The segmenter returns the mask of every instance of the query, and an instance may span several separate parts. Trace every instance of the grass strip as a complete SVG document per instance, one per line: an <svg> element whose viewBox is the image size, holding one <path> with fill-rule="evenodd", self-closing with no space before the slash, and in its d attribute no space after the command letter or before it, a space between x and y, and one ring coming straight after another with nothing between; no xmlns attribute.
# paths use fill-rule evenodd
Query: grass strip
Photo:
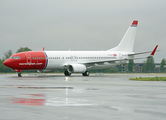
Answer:
<svg viewBox="0 0 166 120"><path fill-rule="evenodd" d="M166 81L166 77L159 77L155 76L157 77L142 77L130 78L129 80L142 81Z"/></svg>

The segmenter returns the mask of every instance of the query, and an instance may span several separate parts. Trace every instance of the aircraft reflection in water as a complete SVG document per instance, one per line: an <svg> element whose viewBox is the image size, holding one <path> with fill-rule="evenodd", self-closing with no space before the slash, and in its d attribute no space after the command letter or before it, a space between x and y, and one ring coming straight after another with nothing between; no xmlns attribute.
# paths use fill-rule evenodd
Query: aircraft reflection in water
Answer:
<svg viewBox="0 0 166 120"><path fill-rule="evenodd" d="M39 106L43 106L45 102L45 95L43 94L26 94L27 96L28 97L32 96L30 97L37 97L32 99L32 98L13 98L12 101L13 104L28 105Z"/></svg>
<svg viewBox="0 0 166 120"><path fill-rule="evenodd" d="M26 94L22 96L21 94L22 97L18 97L12 98L12 103L18 105L22 105L37 106L90 106L97 105L95 104L91 101L83 99L67 98L69 97L64 98L66 97L53 97L53 96L48 97L47 98L45 94Z"/></svg>

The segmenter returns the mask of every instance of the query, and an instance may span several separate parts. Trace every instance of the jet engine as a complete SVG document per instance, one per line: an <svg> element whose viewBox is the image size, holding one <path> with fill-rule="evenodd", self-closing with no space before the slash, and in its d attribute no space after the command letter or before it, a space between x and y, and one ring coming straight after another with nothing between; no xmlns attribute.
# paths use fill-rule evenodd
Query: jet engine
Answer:
<svg viewBox="0 0 166 120"><path fill-rule="evenodd" d="M82 64L72 64L70 65L69 65L67 70L69 71L67 72L74 73L84 73L86 70L86 66Z"/></svg>

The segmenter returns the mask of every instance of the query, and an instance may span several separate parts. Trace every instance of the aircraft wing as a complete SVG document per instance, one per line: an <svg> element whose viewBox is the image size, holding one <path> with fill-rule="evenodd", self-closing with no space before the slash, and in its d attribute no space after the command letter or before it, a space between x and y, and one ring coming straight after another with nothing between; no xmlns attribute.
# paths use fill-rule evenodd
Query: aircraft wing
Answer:
<svg viewBox="0 0 166 120"><path fill-rule="evenodd" d="M148 58L154 55L157 49L158 45L156 45L156 46L149 56L145 57L131 58L115 59L110 59L98 61L95 61L83 62L83 64L99 64L107 62L109 63L117 61L131 60L138 59L143 59ZM145 53L145 52L144 51L144 53ZM146 53L147 53L147 52L146 51ZM141 54L141 53L140 52L140 54ZM143 54L143 53L142 52L142 54Z"/></svg>
<svg viewBox="0 0 166 120"><path fill-rule="evenodd" d="M154 51L148 51L144 52L140 52L128 54L128 56L138 55L142 54L151 53ZM155 49L157 49L158 45L156 45ZM159 51L161 50L156 50L156 52Z"/></svg>
<svg viewBox="0 0 166 120"><path fill-rule="evenodd" d="M99 64L107 62L109 63L119 61L129 60L138 59L144 59L150 57L148 56L149 57L145 57L135 58L131 58L117 59L112 59L108 60L110 59L106 60L96 61L84 62L81 64Z"/></svg>

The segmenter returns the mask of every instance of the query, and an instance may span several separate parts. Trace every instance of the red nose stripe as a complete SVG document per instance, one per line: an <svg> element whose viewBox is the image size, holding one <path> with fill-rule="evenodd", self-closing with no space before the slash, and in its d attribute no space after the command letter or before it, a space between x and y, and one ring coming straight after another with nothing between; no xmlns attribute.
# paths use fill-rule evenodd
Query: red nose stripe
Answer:
<svg viewBox="0 0 166 120"><path fill-rule="evenodd" d="M11 56L14 57L18 57L18 56L21 58L17 59L9 59L4 62L4 66L5 65L13 69L24 70L40 70L45 68L46 66L46 59L47 61L45 53L42 51L32 51L30 52L24 52L18 53L14 55Z"/></svg>

